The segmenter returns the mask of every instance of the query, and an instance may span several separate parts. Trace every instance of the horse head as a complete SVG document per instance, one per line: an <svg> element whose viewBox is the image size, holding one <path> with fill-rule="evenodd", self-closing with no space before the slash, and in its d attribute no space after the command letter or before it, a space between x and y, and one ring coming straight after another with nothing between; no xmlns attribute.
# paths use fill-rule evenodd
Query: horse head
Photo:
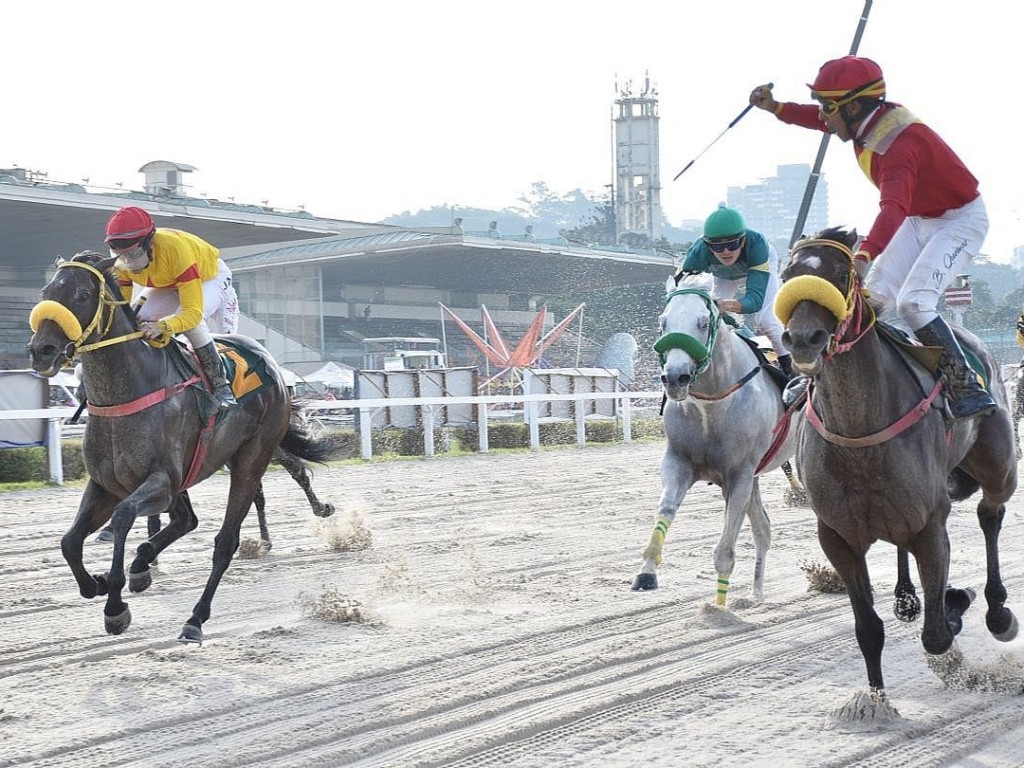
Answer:
<svg viewBox="0 0 1024 768"><path fill-rule="evenodd" d="M791 250L789 261L781 275L783 282L775 300L775 312L785 327L782 342L791 351L793 368L807 376L817 376L824 361L839 351L851 332L855 335L861 333L865 306L860 290L860 280L854 268L852 250L858 239L856 231L835 227L824 230L811 238L798 241Z"/></svg>
<svg viewBox="0 0 1024 768"><path fill-rule="evenodd" d="M691 385L710 365L720 324L721 314L712 298L710 276L703 274L681 274L669 279L666 285L666 305L658 320L661 335L654 346L661 365L661 379L666 396L672 401L683 401L688 397Z"/></svg>
<svg viewBox="0 0 1024 768"><path fill-rule="evenodd" d="M33 334L28 345L28 352L34 370L46 376L52 376L78 353L106 336L118 315L130 317L128 313L117 311L119 305L123 305L118 288L107 270L112 266L114 259L95 252L86 251L75 255L71 260L57 262L56 274L41 292L42 299L32 310L29 321Z"/></svg>

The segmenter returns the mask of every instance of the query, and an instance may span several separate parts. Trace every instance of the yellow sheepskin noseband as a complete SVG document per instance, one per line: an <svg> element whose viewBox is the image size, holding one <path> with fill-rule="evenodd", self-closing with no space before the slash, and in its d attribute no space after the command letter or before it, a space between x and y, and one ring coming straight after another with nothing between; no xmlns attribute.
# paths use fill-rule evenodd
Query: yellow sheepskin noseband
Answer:
<svg viewBox="0 0 1024 768"><path fill-rule="evenodd" d="M50 300L43 300L34 306L30 314L29 323L32 331L36 332L44 320L51 320L58 324L69 340L76 341L81 338L83 331L79 321L69 309L60 303Z"/></svg>
<svg viewBox="0 0 1024 768"><path fill-rule="evenodd" d="M788 322L797 304L805 300L813 301L827 309L841 322L849 316L850 310L846 297L833 285L823 278L812 275L803 275L792 278L784 283L777 294L773 311L784 325Z"/></svg>

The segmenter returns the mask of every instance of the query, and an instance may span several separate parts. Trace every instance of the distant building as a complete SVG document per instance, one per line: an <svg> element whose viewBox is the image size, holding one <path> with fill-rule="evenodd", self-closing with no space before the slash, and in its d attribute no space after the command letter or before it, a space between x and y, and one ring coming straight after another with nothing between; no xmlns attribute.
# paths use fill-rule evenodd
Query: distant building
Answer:
<svg viewBox="0 0 1024 768"><path fill-rule="evenodd" d="M1013 250L1010 266L1014 269L1024 269L1024 245L1016 246Z"/></svg>
<svg viewBox="0 0 1024 768"><path fill-rule="evenodd" d="M787 253L812 167L807 164L778 165L776 176L764 179L762 183L739 187L729 187L727 194L728 204L742 212L748 227L764 234L780 253ZM828 192L827 183L822 176L817 183L814 196L803 229L803 233L810 234L828 227Z"/></svg>
<svg viewBox="0 0 1024 768"><path fill-rule="evenodd" d="M631 83L626 83L615 102L614 134L615 164L614 206L617 242L626 234L643 235L653 242L661 237L662 212L660 202L660 166L658 100L656 91L646 76L643 89L638 96L633 93Z"/></svg>

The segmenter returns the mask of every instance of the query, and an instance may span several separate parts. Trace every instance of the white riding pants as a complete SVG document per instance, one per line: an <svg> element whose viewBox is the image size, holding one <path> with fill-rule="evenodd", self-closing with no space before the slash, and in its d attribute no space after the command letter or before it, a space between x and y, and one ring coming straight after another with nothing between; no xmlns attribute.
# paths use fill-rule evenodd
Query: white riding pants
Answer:
<svg viewBox="0 0 1024 768"><path fill-rule="evenodd" d="M202 322L184 333L194 349L204 346L212 341L211 333L233 333L237 331L239 309L237 295L232 285L231 272L223 260L218 259L219 271L215 276L202 284L204 309ZM147 298L139 314L139 321L155 321L168 316L178 314L181 310L177 287L144 287L136 285L133 294L133 305L143 296Z"/></svg>
<svg viewBox="0 0 1024 768"><path fill-rule="evenodd" d="M938 317L937 307L940 297L956 276L964 271L974 256L978 254L988 230L988 216L981 196L973 201L936 218L908 217L902 224L887 247L875 260L865 280L865 286L870 293L869 300L879 315L893 308L914 332Z"/></svg>
<svg viewBox="0 0 1024 768"><path fill-rule="evenodd" d="M782 343L783 325L774 313L775 298L781 284L778 274L778 256L773 246L769 245L769 278L765 293L764 303L759 311L744 315L744 322L754 333L766 336L770 341L778 357L791 354ZM725 280L714 276L712 287L713 297L720 299L737 299L745 294L746 277L735 280Z"/></svg>

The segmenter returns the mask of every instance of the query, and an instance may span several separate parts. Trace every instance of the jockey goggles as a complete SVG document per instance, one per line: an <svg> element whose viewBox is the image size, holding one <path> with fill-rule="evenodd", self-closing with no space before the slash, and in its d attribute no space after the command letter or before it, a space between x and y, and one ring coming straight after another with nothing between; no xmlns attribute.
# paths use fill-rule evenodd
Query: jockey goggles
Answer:
<svg viewBox="0 0 1024 768"><path fill-rule="evenodd" d="M148 251L141 240L130 241L114 240L109 243L111 256L116 258L115 267L132 272L139 272L147 266L150 259Z"/></svg>
<svg viewBox="0 0 1024 768"><path fill-rule="evenodd" d="M726 240L715 241L713 242L705 240L706 245L715 253L721 253L725 251L731 251L739 249L743 243L744 235Z"/></svg>
<svg viewBox="0 0 1024 768"><path fill-rule="evenodd" d="M881 83L884 89L884 80L875 80L857 88L836 99L815 96L819 102L819 107L822 113L826 117L831 117L838 113L841 107L864 95L874 95L868 92L875 91Z"/></svg>

